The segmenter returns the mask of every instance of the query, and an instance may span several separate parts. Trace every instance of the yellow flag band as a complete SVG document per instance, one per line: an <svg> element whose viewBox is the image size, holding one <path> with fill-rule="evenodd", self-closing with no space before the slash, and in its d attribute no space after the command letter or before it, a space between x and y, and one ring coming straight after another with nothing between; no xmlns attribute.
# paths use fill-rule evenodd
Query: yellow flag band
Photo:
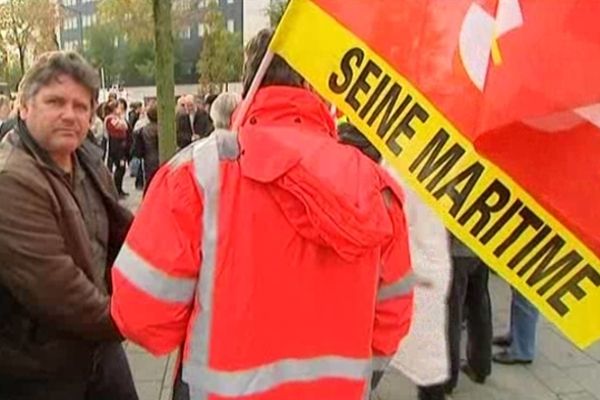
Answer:
<svg viewBox="0 0 600 400"><path fill-rule="evenodd" d="M294 0L274 38L271 49L284 58L324 96L334 103L365 134L402 176L441 217L448 228L534 304L574 342L581 347L587 346L600 337L600 262L594 254L507 175L475 152L471 143L405 78L398 73L363 42L310 0Z"/></svg>

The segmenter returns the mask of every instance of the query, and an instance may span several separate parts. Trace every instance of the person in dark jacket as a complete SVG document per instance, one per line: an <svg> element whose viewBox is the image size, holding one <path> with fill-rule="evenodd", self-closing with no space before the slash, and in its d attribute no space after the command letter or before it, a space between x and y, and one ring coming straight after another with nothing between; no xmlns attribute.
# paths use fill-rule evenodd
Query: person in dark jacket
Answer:
<svg viewBox="0 0 600 400"><path fill-rule="evenodd" d="M14 118L10 118L3 122L0 126L0 142L8 132L15 128L18 119L19 118L15 117Z"/></svg>
<svg viewBox="0 0 600 400"><path fill-rule="evenodd" d="M141 115L143 108L143 106L141 102L132 102L130 106L131 109L128 113L128 123L130 127L130 130L134 128Z"/></svg>
<svg viewBox="0 0 600 400"><path fill-rule="evenodd" d="M120 206L110 176L99 155L99 150L86 139L98 92L99 78L93 68L80 56L72 52L53 52L42 55L25 76L20 87L20 120L0 145L0 324L0 400L51 400L138 400L125 354L120 343L122 337L110 315L110 268L124 240L132 220L132 214Z"/></svg>
<svg viewBox="0 0 600 400"><path fill-rule="evenodd" d="M113 174L114 178L114 182L120 197L125 197L129 194L124 191L122 186L124 176L126 169L126 164L129 157L128 135L129 127L123 116L122 106L116 102L111 101L106 104L105 109L106 116L104 122L108 138L108 168Z"/></svg>
<svg viewBox="0 0 600 400"><path fill-rule="evenodd" d="M159 152L158 141L159 133L157 109L156 103L151 103L147 108L146 113L149 123L134 133L134 156L140 158L143 162L144 178L145 184L144 189L144 193L146 192L152 179L159 167Z"/></svg>
<svg viewBox="0 0 600 400"><path fill-rule="evenodd" d="M184 97L183 103L185 111L178 113L176 121L177 145L180 149L186 147L193 141L208 136L212 130L212 126L208 112L196 105L192 94Z"/></svg>
<svg viewBox="0 0 600 400"><path fill-rule="evenodd" d="M451 370L450 378L446 385L446 392L451 393L457 385L460 369L475 383L483 384L491 373L492 351L492 325L491 302L488 286L489 276L489 268L470 249L454 236L451 236L451 249L453 264L453 274L449 298L449 313L448 330L450 350ZM462 324L466 320L468 338L467 342L466 361L461 366L461 336Z"/></svg>
<svg viewBox="0 0 600 400"><path fill-rule="evenodd" d="M135 187L139 190L143 189L144 185L144 174L141 161L133 154L133 149L135 137L134 136L136 124L139 122L143 112L143 104L140 102L131 102L131 109L128 114L128 122L131 140L131 144L132 156L129 164L131 173L131 177L135 177Z"/></svg>

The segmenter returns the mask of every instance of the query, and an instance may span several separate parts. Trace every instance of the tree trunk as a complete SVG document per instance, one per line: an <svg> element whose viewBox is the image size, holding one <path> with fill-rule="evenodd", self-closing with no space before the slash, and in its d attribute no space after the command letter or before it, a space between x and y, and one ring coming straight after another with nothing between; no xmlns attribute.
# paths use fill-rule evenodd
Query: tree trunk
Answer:
<svg viewBox="0 0 600 400"><path fill-rule="evenodd" d="M23 77L25 74L25 56L23 47L20 45L18 45L19 60L21 73L21 77Z"/></svg>
<svg viewBox="0 0 600 400"><path fill-rule="evenodd" d="M157 88L158 112L160 134L159 137L159 145L160 157L161 163L166 161L176 152L175 109L174 70L173 39L172 34L171 4L171 0L152 0L153 4L153 12L155 41L156 73L155 73Z"/></svg>

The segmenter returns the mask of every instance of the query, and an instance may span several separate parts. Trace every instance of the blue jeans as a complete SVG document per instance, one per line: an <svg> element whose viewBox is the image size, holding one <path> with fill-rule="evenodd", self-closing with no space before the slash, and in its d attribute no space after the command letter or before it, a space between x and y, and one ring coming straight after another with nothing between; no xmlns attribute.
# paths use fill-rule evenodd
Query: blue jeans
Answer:
<svg viewBox="0 0 600 400"><path fill-rule="evenodd" d="M521 360L533 360L535 354L536 344L536 328L539 317L539 311L515 289L512 289L511 312L510 334L512 341L509 351L514 358Z"/></svg>

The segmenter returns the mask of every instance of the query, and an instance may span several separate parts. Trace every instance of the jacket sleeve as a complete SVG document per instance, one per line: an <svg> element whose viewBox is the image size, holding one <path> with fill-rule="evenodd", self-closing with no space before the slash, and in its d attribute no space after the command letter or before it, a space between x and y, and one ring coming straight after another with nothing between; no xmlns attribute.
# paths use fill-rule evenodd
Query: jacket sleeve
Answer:
<svg viewBox="0 0 600 400"><path fill-rule="evenodd" d="M121 337L110 316L109 309L109 297L102 292L87 277L69 254L56 214L61 210L56 210L46 189L31 182L25 182L21 177L5 172L0 174L0 260L4 260L0 269L0 282L23 307L35 318L50 324L60 330L88 340L102 340L117 339Z"/></svg>
<svg viewBox="0 0 600 400"><path fill-rule="evenodd" d="M145 150L143 136L143 128L133 131L133 141L131 155L136 158L143 159L145 155Z"/></svg>
<svg viewBox="0 0 600 400"><path fill-rule="evenodd" d="M173 169L167 164L156 174L112 270L113 296L111 312L118 326L126 337L156 355L169 353L183 344L189 320L196 301L195 293L201 260L202 210L202 196L191 169L185 166Z"/></svg>
<svg viewBox="0 0 600 400"><path fill-rule="evenodd" d="M375 364L374 370L383 370L396 352L400 342L408 333L412 317L413 278L411 266L408 240L407 227L402 205L402 200L392 195L391 191L385 190L384 197L393 225L393 236L390 242L383 251L379 285L376 305L372 347Z"/></svg>
<svg viewBox="0 0 600 400"><path fill-rule="evenodd" d="M176 115L176 140L178 148L183 148L187 146L191 143L191 132L188 128L186 121L187 115L183 114Z"/></svg>
<svg viewBox="0 0 600 400"><path fill-rule="evenodd" d="M196 120L197 124L196 129L197 134L201 137L205 137L209 136L213 129L213 128L209 114L205 110L201 110L197 113Z"/></svg>

